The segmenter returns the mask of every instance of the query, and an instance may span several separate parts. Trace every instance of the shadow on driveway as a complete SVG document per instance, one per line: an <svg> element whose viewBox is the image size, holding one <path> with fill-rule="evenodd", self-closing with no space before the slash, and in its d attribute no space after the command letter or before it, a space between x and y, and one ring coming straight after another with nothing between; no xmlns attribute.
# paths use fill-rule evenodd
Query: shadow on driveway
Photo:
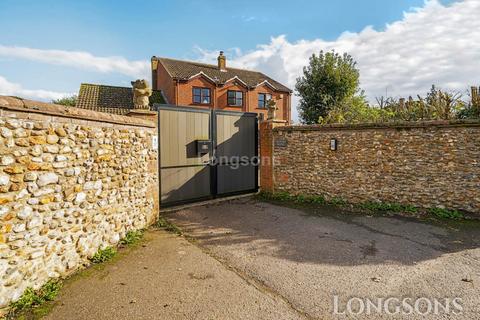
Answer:
<svg viewBox="0 0 480 320"><path fill-rule="evenodd" d="M223 203L179 211L168 216L174 222L201 242L204 246L226 246L258 241L262 243L249 249L258 252L259 246L265 249L272 248L269 253L280 258L298 262L327 263L337 265L350 265L383 263L387 261L410 265L426 260L433 259L446 253L451 253L480 247L480 221L420 221L414 218L359 215L326 206L295 209L247 199L233 201L227 204Z"/></svg>
<svg viewBox="0 0 480 320"><path fill-rule="evenodd" d="M407 218L358 215L326 207L296 209L247 199L213 205L182 210L166 216L213 255L239 271L263 284L285 298L299 310L315 318L332 316L332 297L337 294L340 298L355 297L461 297L465 308L465 315L480 316L478 308L480 304L479 293L475 287L480 281L480 225L479 221L453 222L428 222Z"/></svg>

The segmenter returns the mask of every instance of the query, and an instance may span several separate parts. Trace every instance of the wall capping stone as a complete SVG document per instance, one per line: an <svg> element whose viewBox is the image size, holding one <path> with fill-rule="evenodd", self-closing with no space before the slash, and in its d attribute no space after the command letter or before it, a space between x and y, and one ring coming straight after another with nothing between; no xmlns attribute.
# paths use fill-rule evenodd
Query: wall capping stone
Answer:
<svg viewBox="0 0 480 320"><path fill-rule="evenodd" d="M143 119L126 116L111 114L73 107L68 107L61 105L31 100L8 96L0 96L0 111L6 110L10 111L40 114L59 117L72 118L91 121L134 126L147 127L153 128L156 127L155 123L151 121Z"/></svg>
<svg viewBox="0 0 480 320"><path fill-rule="evenodd" d="M480 120L436 120L434 121L421 121L381 123L344 124L313 125L296 125L276 127L272 130L277 131L321 131L344 130L357 130L380 129L407 129L418 128L441 127L480 127Z"/></svg>

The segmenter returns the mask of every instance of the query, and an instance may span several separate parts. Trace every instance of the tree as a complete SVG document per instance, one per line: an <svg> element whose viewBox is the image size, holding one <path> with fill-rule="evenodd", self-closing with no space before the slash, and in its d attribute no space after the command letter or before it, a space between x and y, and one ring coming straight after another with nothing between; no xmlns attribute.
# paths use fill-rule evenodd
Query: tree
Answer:
<svg viewBox="0 0 480 320"><path fill-rule="evenodd" d="M384 108L369 106L364 95L356 95L346 99L329 110L328 115L320 118L319 122L322 124L345 124L368 123L386 122L392 119L395 114L391 111Z"/></svg>
<svg viewBox="0 0 480 320"><path fill-rule="evenodd" d="M359 72L356 67L356 63L350 55L346 54L340 55L334 51L328 52L321 51L318 56L314 54L309 58L309 65L303 68L303 76L297 78L295 89L300 97L299 112L301 123L310 124L318 123L320 119L326 117L330 109L337 105L342 104L347 100L352 98L359 90Z"/></svg>
<svg viewBox="0 0 480 320"><path fill-rule="evenodd" d="M69 96L62 97L64 98L56 99L52 100L52 103L67 106L74 107L76 106L77 96L76 94Z"/></svg>

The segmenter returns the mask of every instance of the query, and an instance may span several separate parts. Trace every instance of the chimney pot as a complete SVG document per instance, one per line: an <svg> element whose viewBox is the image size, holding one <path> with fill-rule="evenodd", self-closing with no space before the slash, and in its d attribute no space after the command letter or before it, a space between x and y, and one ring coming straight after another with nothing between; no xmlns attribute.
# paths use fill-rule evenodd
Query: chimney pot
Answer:
<svg viewBox="0 0 480 320"><path fill-rule="evenodd" d="M225 56L223 51L220 51L220 53L217 59L218 61L218 69L221 71L226 71L226 56Z"/></svg>

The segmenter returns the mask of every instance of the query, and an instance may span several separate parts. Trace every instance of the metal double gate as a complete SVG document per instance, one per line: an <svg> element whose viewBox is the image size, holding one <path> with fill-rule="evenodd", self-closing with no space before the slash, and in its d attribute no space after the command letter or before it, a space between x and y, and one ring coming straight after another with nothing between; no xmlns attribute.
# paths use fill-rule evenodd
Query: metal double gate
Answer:
<svg viewBox="0 0 480 320"><path fill-rule="evenodd" d="M235 112L162 105L157 105L159 119L159 141L161 205L162 207L238 194L254 192L258 191L258 119L256 113Z"/></svg>

